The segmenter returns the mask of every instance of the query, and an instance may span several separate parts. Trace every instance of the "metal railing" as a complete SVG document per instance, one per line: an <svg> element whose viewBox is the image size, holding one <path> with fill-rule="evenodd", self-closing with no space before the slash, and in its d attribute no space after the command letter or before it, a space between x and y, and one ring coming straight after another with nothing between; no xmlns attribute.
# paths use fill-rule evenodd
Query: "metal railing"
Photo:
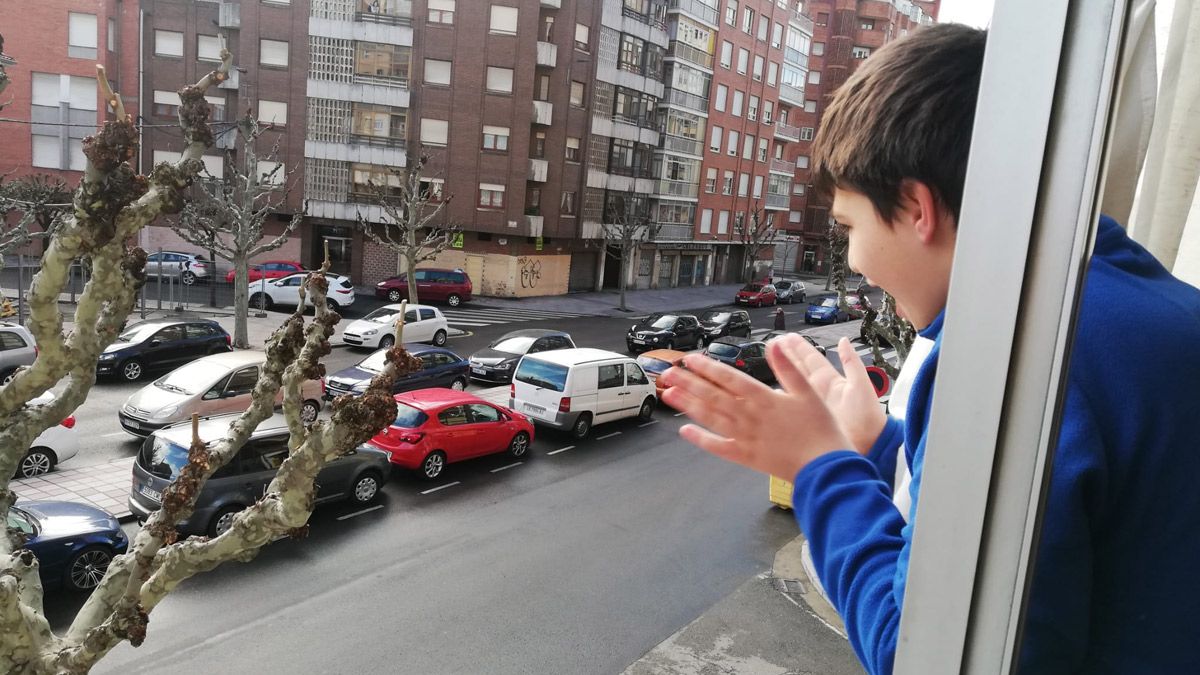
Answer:
<svg viewBox="0 0 1200 675"><path fill-rule="evenodd" d="M403 88L407 89L409 85L409 80L408 76L388 76L354 73L354 80L356 83L369 84L376 84Z"/></svg>
<svg viewBox="0 0 1200 675"><path fill-rule="evenodd" d="M713 55L691 46L675 40L670 43L667 57L680 59L709 70L713 69Z"/></svg>
<svg viewBox="0 0 1200 675"><path fill-rule="evenodd" d="M766 208L781 208L785 209L789 207L790 203L790 196L785 194L783 195L768 193L765 196L765 204Z"/></svg>
<svg viewBox="0 0 1200 675"><path fill-rule="evenodd" d="M719 13L717 9L703 3L698 0L670 0L669 9L682 11L690 14L711 25L718 25Z"/></svg>
<svg viewBox="0 0 1200 675"><path fill-rule="evenodd" d="M406 142L406 137L403 133L399 136L378 136L363 134L352 133L350 136L351 143L378 146L392 147L403 146Z"/></svg>
<svg viewBox="0 0 1200 675"><path fill-rule="evenodd" d="M690 224L680 224L660 223L652 239L658 241L691 241L694 237L694 227Z"/></svg>
<svg viewBox="0 0 1200 675"><path fill-rule="evenodd" d="M659 194L682 197L694 197L698 196L698 184L693 182L685 181L676 181L664 179L657 180L657 188L656 192Z"/></svg>
<svg viewBox="0 0 1200 675"><path fill-rule="evenodd" d="M790 47L785 47L784 52L784 61L790 63L803 67L807 69L809 65L809 56L800 51Z"/></svg>
<svg viewBox="0 0 1200 675"><path fill-rule="evenodd" d="M795 168L795 164L787 160L775 158L771 158L769 166L770 170L789 174L790 175L794 174Z"/></svg>
<svg viewBox="0 0 1200 675"><path fill-rule="evenodd" d="M799 141L800 135L800 128L795 126L789 125L778 120L775 124L775 137L792 141Z"/></svg>
<svg viewBox="0 0 1200 675"><path fill-rule="evenodd" d="M677 89L668 89L664 100L670 103L678 105L706 114L708 110L708 97L694 94Z"/></svg>
<svg viewBox="0 0 1200 675"><path fill-rule="evenodd" d="M670 151L699 156L703 156L703 141L690 139L675 136L663 135L663 149Z"/></svg>
<svg viewBox="0 0 1200 675"><path fill-rule="evenodd" d="M633 19L652 27L665 32L667 27L665 21L658 18L638 12L626 6L622 6L622 15Z"/></svg>

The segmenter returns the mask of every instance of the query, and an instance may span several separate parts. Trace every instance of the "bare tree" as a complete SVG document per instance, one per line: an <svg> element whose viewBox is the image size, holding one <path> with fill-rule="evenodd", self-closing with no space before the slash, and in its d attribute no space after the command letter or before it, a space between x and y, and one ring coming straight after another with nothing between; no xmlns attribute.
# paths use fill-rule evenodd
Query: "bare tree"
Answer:
<svg viewBox="0 0 1200 675"><path fill-rule="evenodd" d="M58 223L71 209L72 191L61 178L44 174L33 174L0 183L0 205L32 216L31 224L35 224L40 228L29 232L30 237L49 237Z"/></svg>
<svg viewBox="0 0 1200 675"><path fill-rule="evenodd" d="M236 130L243 142L241 167L234 169L224 182L210 181L194 190L192 198L184 207L172 229L188 242L207 250L232 263L234 272L234 346L241 349L249 348L247 323L249 311L249 270L251 258L281 247L302 221L305 209L296 213L278 235L270 236L264 235L264 224L268 215L281 209L291 191L287 183L288 175L282 173L282 165L274 161L278 154L278 143L267 156L273 168L264 172L259 169L260 162L256 149L257 140L268 128L260 127L252 113L248 111L237 123Z"/></svg>
<svg viewBox="0 0 1200 675"><path fill-rule="evenodd" d="M423 185L422 170L428 163L428 156L420 155L402 169L390 169L388 184L373 184L375 202L384 212L384 220L378 223L371 223L359 213L358 225L366 235L378 244L396 253L403 258L408 279L408 301L415 304L418 300L417 287L411 275L420 263L435 259L440 253L450 247L461 228L456 224L445 224L444 212L451 199L451 195L445 195L435 191L431 185ZM393 291L388 299L394 302L400 300L398 291ZM442 214L442 224L433 223Z"/></svg>
<svg viewBox="0 0 1200 675"><path fill-rule="evenodd" d="M743 245L746 255L744 260L743 281L748 282L753 281L754 270L764 247L770 245L774 242L776 231L772 217L768 217L764 209L755 201L750 211L744 216L735 219L734 228L734 235L737 241Z"/></svg>
<svg viewBox="0 0 1200 675"><path fill-rule="evenodd" d="M325 267L308 278L300 293L312 293L316 316L306 327L302 306L272 335L250 408L230 425L227 436L211 448L194 439L182 474L164 491L161 507L138 533L127 553L115 559L64 635L53 634L43 611L39 564L19 530L9 530L0 537L0 673L84 673L122 640L137 646L145 639L149 614L183 580L230 560L248 561L268 542L282 535L303 536L315 495L314 476L329 459L348 453L394 419L393 378L413 367L414 359L400 348L388 352L387 365L361 398L342 397L334 401L331 419L305 426L300 420L302 382L324 375L318 359L331 351L328 339L340 317L327 309ZM64 218L50 242L30 289L31 327L40 348L36 361L0 388L0 517L6 518L16 497L8 485L20 459L35 437L79 407L94 382L98 354L114 339L144 280L145 251L125 244L156 217L181 210L186 189L202 168L200 158L212 140L204 91L227 77L232 56L223 49L221 67L180 92L179 118L186 144L180 161L156 166L150 176L137 175L127 162L136 155L137 129L99 67L98 82L116 117L83 143L88 165L74 199L74 211ZM231 528L219 537L178 540L176 525L191 514L205 481L234 456L258 424L273 413L275 394L282 388L291 451L262 499L236 517ZM78 301L72 332L65 334L57 303L71 260L89 257L94 271ZM66 385L52 403L29 403L65 378Z"/></svg>
<svg viewBox="0 0 1200 675"><path fill-rule="evenodd" d="M630 192L622 195L609 195L611 199L606 200L605 217L602 226L602 245L606 254L619 263L619 310L628 311L626 300L627 282L635 253L640 243L653 239L660 228L658 224L652 221L643 208L644 201L634 200L635 194Z"/></svg>

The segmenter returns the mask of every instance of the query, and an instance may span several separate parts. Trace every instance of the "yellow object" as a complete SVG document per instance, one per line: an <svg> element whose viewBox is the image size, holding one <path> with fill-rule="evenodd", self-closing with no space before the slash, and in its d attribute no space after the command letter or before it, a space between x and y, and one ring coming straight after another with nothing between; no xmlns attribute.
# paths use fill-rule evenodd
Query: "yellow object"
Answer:
<svg viewBox="0 0 1200 675"><path fill-rule="evenodd" d="M8 299L6 297L0 304L0 318L4 318L16 315L16 310Z"/></svg>
<svg viewBox="0 0 1200 675"><path fill-rule="evenodd" d="M771 476L769 486L769 498L772 503L784 509L793 509L792 496L794 487L793 483Z"/></svg>

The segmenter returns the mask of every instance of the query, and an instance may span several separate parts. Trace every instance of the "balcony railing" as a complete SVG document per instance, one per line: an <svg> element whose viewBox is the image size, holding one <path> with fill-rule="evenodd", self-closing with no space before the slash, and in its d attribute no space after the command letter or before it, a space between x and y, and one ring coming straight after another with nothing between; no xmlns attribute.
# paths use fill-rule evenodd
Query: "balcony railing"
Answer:
<svg viewBox="0 0 1200 675"><path fill-rule="evenodd" d="M562 8L561 7L561 0L540 0L540 5L543 7L558 9Z"/></svg>
<svg viewBox="0 0 1200 675"><path fill-rule="evenodd" d="M654 235L653 239L657 241L691 241L694 237L694 227L689 224L682 224L660 223Z"/></svg>
<svg viewBox="0 0 1200 675"><path fill-rule="evenodd" d="M667 27L665 21L659 18L640 13L626 6L622 6L622 12L623 16L631 18L657 29L665 32Z"/></svg>
<svg viewBox="0 0 1200 675"><path fill-rule="evenodd" d="M409 80L407 76L389 76L354 73L354 82L362 84L374 84L394 87L398 87L407 89L409 85Z"/></svg>
<svg viewBox="0 0 1200 675"><path fill-rule="evenodd" d="M622 123L641 128L657 131L658 129L654 117L650 115L644 115L638 116L615 113L611 116L612 121Z"/></svg>
<svg viewBox="0 0 1200 675"><path fill-rule="evenodd" d="M698 194L698 183L687 181L678 181L663 179L659 179L657 187L656 194L683 197L696 197Z"/></svg>
<svg viewBox="0 0 1200 675"><path fill-rule="evenodd" d="M713 55L691 46L677 41L671 41L667 57L672 57L683 60L706 69L711 70L713 66Z"/></svg>
<svg viewBox="0 0 1200 675"><path fill-rule="evenodd" d="M528 160L529 164L527 180L537 182L546 182L548 175L548 161L544 159L536 159L532 158Z"/></svg>
<svg viewBox="0 0 1200 675"><path fill-rule="evenodd" d="M772 158L769 165L769 170L787 174L789 175L793 175L795 170L795 164L784 159Z"/></svg>
<svg viewBox="0 0 1200 675"><path fill-rule="evenodd" d="M775 127L775 134L776 139L795 142L800 140L800 127L792 126L782 122L776 122Z"/></svg>
<svg viewBox="0 0 1200 675"><path fill-rule="evenodd" d="M552 125L553 104L547 101L538 101L532 101L532 123L540 125Z"/></svg>
<svg viewBox="0 0 1200 675"><path fill-rule="evenodd" d="M781 100L784 100L794 105L803 106L805 103L804 91L791 85L780 83L779 88L779 96Z"/></svg>
<svg viewBox="0 0 1200 675"><path fill-rule="evenodd" d="M555 67L557 58L557 45L551 42L537 41L536 62L538 66Z"/></svg>
<svg viewBox="0 0 1200 675"><path fill-rule="evenodd" d="M669 7L672 10L679 10L690 14L711 25L717 25L719 14L717 9L709 6L697 0L671 0Z"/></svg>
<svg viewBox="0 0 1200 675"><path fill-rule="evenodd" d="M814 30L814 24L813 20L802 14L799 10L793 9L790 21L800 27L802 31L807 32L807 34L811 36Z"/></svg>
<svg viewBox="0 0 1200 675"><path fill-rule="evenodd" d="M793 64L798 65L806 69L809 67L809 56L791 47L785 47L784 52L784 61Z"/></svg>
<svg viewBox="0 0 1200 675"><path fill-rule="evenodd" d="M788 209L790 204L790 196L785 194L783 195L768 193L765 196L765 207L768 209Z"/></svg>
<svg viewBox="0 0 1200 675"><path fill-rule="evenodd" d="M670 151L699 156L703 155L703 141L689 139L673 136L663 136L663 149Z"/></svg>
<svg viewBox="0 0 1200 675"><path fill-rule="evenodd" d="M385 12L377 7L376 11L371 11L371 3L363 2L356 3L360 6L355 14L355 21L398 25L411 25L412 13L412 0L402 0L398 2L387 3L390 5Z"/></svg>
<svg viewBox="0 0 1200 675"><path fill-rule="evenodd" d="M668 89L664 100L677 105L706 114L708 110L708 98L677 89Z"/></svg>
<svg viewBox="0 0 1200 675"><path fill-rule="evenodd" d="M398 136L379 136L364 134L351 134L350 138L353 143L377 146L394 147L403 146L407 140L403 133Z"/></svg>

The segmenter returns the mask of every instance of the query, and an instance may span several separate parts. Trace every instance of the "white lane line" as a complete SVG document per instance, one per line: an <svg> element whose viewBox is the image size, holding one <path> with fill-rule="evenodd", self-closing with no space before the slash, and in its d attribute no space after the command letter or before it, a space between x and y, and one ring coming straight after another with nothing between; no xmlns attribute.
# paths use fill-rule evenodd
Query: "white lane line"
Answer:
<svg viewBox="0 0 1200 675"><path fill-rule="evenodd" d="M659 423L658 422L657 420L652 420L638 425L638 428L641 428L655 424Z"/></svg>
<svg viewBox="0 0 1200 675"><path fill-rule="evenodd" d="M678 412L673 415L674 417L678 417L683 415L686 413L682 412Z"/></svg>
<svg viewBox="0 0 1200 675"><path fill-rule="evenodd" d="M124 436L129 435L123 431L121 432L115 432L101 435L100 438L108 438L120 436Z"/></svg>
<svg viewBox="0 0 1200 675"><path fill-rule="evenodd" d="M491 473L495 473L519 466L524 462L517 462L512 464L511 464L491 470Z"/></svg>
<svg viewBox="0 0 1200 675"><path fill-rule="evenodd" d="M597 441L603 440L609 438L620 435L623 432L618 431L602 436L596 438Z"/></svg>
<svg viewBox="0 0 1200 675"><path fill-rule="evenodd" d="M552 451L548 452L547 455L553 455L570 450L576 447L572 445L573 446L568 446Z"/></svg>
<svg viewBox="0 0 1200 675"><path fill-rule="evenodd" d="M338 522L344 520L377 510L383 508L382 504L374 506L365 509L341 516L337 518Z"/></svg>
<svg viewBox="0 0 1200 675"><path fill-rule="evenodd" d="M453 326L457 326L480 327L494 325L505 322L490 322L466 321L448 318L448 325Z"/></svg>
<svg viewBox="0 0 1200 675"><path fill-rule="evenodd" d="M450 483L426 490L421 492L421 494L428 494L447 488L460 484L460 481L455 481Z"/></svg>

